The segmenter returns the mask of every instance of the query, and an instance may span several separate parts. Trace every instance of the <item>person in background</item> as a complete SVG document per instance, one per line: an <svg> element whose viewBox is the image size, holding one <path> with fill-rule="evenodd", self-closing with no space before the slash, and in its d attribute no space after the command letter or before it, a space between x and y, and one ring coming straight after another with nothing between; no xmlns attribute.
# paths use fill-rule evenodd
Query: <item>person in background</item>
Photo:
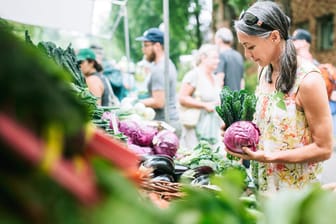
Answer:
<svg viewBox="0 0 336 224"><path fill-rule="evenodd" d="M149 82L152 64L153 63L148 62L144 57L142 60L137 63L136 67L136 71L135 75L136 85L138 97L140 99L146 98L148 97L147 86L148 82Z"/></svg>
<svg viewBox="0 0 336 224"><path fill-rule="evenodd" d="M90 49L92 49L96 56L96 60L98 63L98 64L102 65L104 64L104 60L106 60L104 51L103 47L100 46L96 44L91 44L90 47Z"/></svg>
<svg viewBox="0 0 336 224"><path fill-rule="evenodd" d="M177 134L180 135L180 128L179 119L176 102L176 91L177 73L176 68L172 61L169 58L169 85L168 102L166 102L165 89L165 77L164 60L165 62L164 53L164 49L163 45L164 41L164 33L160 29L156 28L151 28L144 32L144 36L137 37L136 40L142 42L142 47L143 53L147 61L152 63L151 72L149 80L147 86L149 97L145 99L140 100L145 106L150 107L154 109L156 114L154 119L157 120L165 121L169 120L170 125L175 128ZM170 118L166 119L164 109L165 105L167 105Z"/></svg>
<svg viewBox="0 0 336 224"><path fill-rule="evenodd" d="M293 33L292 39L297 52L298 56L310 61L320 69L323 76L326 82L326 86L328 94L329 101L330 111L332 115L333 133L334 136L336 136L336 103L335 99L332 99L332 93L333 85L330 81L329 79L329 75L333 75L332 70L332 69L329 70L323 66L320 66L320 64L313 56L310 51L310 49L312 38L310 32L304 29L299 28L301 29L296 29Z"/></svg>
<svg viewBox="0 0 336 224"><path fill-rule="evenodd" d="M97 104L100 106L109 106L118 105L119 103L118 99L114 95L113 91L109 83L106 79L101 73L102 71L102 67L96 60L96 56L92 49L88 48L83 48L85 49L80 49L77 55L77 60L81 70L85 78L89 90L97 99Z"/></svg>
<svg viewBox="0 0 336 224"><path fill-rule="evenodd" d="M215 35L215 42L219 49L220 53L220 62L216 70L216 73L223 81L224 86L228 86L232 90L237 90L244 89L245 85L244 80L244 61L242 56L239 52L232 48L232 45L234 40L233 35L230 29L226 28L220 28Z"/></svg>
<svg viewBox="0 0 336 224"><path fill-rule="evenodd" d="M317 66L320 64L319 63L312 55L310 51L311 42L312 40L310 32L304 29L297 29L293 32L293 36L290 38L292 39L298 56L310 61L315 65Z"/></svg>
<svg viewBox="0 0 336 224"><path fill-rule="evenodd" d="M256 91L257 103L253 121L260 128L260 136L257 151L253 151L248 147L242 147L243 154L234 153L226 149L228 153L241 158L252 161L252 172L259 190L263 192L271 193L285 189L301 189L311 183L319 182L319 175L322 170L322 161L329 159L332 152L332 134L331 115L329 110L327 93L324 81L317 67L312 63L297 56L293 41L289 37L290 20L283 12L277 4L271 1L258 1L240 15L234 26L237 32L238 39L244 48L245 56L256 62L259 66L259 81Z"/></svg>
<svg viewBox="0 0 336 224"><path fill-rule="evenodd" d="M123 76L122 71L111 64L105 63L103 74L106 77L110 84L114 93L119 100L120 102L125 96L125 89L123 83Z"/></svg>
<svg viewBox="0 0 336 224"><path fill-rule="evenodd" d="M122 57L118 64L119 69L121 70L122 76L122 83L123 89L121 98L128 97L126 96L132 95L132 94L135 90L135 80L134 75L135 71L135 67L134 63L128 60L126 56Z"/></svg>
<svg viewBox="0 0 336 224"><path fill-rule="evenodd" d="M205 140L212 144L217 144L220 140L220 131L221 121L215 110L215 106L219 104L220 100L219 96L221 89L221 83L218 76L214 75L214 72L218 65L219 61L219 56L217 46L210 44L203 44L196 54L196 66L184 76L181 87L179 91L179 102L183 107L196 108L201 110L200 117L195 127L191 127L183 125L180 141L180 146L191 151L201 140Z"/></svg>

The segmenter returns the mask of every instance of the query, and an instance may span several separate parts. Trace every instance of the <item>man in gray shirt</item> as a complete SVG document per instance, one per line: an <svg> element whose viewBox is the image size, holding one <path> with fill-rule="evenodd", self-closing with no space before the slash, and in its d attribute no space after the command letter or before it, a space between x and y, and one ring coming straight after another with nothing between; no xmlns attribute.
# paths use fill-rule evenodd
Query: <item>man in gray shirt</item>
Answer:
<svg viewBox="0 0 336 224"><path fill-rule="evenodd" d="M136 38L137 41L142 41L142 47L146 60L153 63L151 70L151 75L148 84L148 92L151 97L141 100L146 106L154 109L156 113L155 120L160 120L164 121L168 119L165 119L164 112L164 108L167 103L169 115L169 124L174 127L178 131L180 125L178 121L179 118L176 103L176 87L177 73L176 68L172 61L169 58L169 101L170 102L165 102L165 94L164 59L164 50L163 46L164 36L163 32L157 28L150 28L145 32L143 36Z"/></svg>
<svg viewBox="0 0 336 224"><path fill-rule="evenodd" d="M242 56L239 52L232 48L233 40L233 35L230 29L226 28L221 28L216 32L215 36L215 40L216 44L219 48L220 54L220 61L217 69L216 74L223 78L224 86L228 86L232 90L239 90L245 88L244 77L244 64L243 66L244 61Z"/></svg>

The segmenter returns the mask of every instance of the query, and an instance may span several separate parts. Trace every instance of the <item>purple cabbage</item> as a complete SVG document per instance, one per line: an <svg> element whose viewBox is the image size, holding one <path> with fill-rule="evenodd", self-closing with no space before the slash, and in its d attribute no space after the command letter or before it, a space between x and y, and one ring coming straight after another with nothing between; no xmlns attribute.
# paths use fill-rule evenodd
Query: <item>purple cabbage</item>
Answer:
<svg viewBox="0 0 336 224"><path fill-rule="evenodd" d="M113 116L112 112L108 111L104 111L106 112L103 112L101 119L104 120L108 120L109 122L109 126L112 130L113 128L113 121L112 123ZM118 128L119 126L119 121L117 116L115 116L117 124L118 124Z"/></svg>
<svg viewBox="0 0 336 224"><path fill-rule="evenodd" d="M136 154L140 156L151 155L155 154L153 153L153 149L151 147L145 146L141 146L134 144L128 144L128 148Z"/></svg>
<svg viewBox="0 0 336 224"><path fill-rule="evenodd" d="M175 133L168 130L162 130L155 135L153 139L154 153L158 155L166 155L172 157L174 157L179 147L179 140Z"/></svg>
<svg viewBox="0 0 336 224"><path fill-rule="evenodd" d="M136 122L132 120L125 120L119 122L119 131L121 132L128 137L128 141L133 144L135 144L141 146L152 146L153 137L156 135L157 131L155 128L143 125L141 125Z"/></svg>
<svg viewBox="0 0 336 224"><path fill-rule="evenodd" d="M110 111L107 111L103 112L103 113L101 117L102 120L111 120L112 118L111 119L112 115L112 113Z"/></svg>
<svg viewBox="0 0 336 224"><path fill-rule="evenodd" d="M147 126L140 126L138 130L132 133L131 137L134 144L136 144L140 146L152 146L152 143L153 139L157 132L157 129Z"/></svg>
<svg viewBox="0 0 336 224"><path fill-rule="evenodd" d="M132 120L122 120L121 122L120 120L118 127L120 132L121 132L126 136L131 138L133 132L136 132L139 128L139 124L136 122ZM131 142L133 142L132 140Z"/></svg>
<svg viewBox="0 0 336 224"><path fill-rule="evenodd" d="M252 122L248 121L237 121L230 125L226 130L224 136L224 143L227 149L228 149L233 152L239 153L243 153L242 147L249 147L252 151L256 151L257 149L257 145L259 141L260 131L258 127Z"/></svg>

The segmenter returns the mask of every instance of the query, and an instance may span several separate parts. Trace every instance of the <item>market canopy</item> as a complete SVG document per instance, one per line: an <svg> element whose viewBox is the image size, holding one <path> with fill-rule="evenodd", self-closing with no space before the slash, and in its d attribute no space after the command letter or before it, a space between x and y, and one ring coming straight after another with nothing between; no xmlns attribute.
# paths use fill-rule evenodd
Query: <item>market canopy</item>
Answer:
<svg viewBox="0 0 336 224"><path fill-rule="evenodd" d="M92 29L92 18L94 6L94 0L31 0L27 1L23 0L0 0L0 17L6 19L26 24L52 28L76 31L87 33L91 33Z"/></svg>
<svg viewBox="0 0 336 224"><path fill-rule="evenodd" d="M0 0L0 16L1 18L25 24L71 31L76 31L81 33L102 36L107 35L100 33L99 28L107 22L111 11L112 5L116 5L121 9L127 4L127 0L47 0Z"/></svg>

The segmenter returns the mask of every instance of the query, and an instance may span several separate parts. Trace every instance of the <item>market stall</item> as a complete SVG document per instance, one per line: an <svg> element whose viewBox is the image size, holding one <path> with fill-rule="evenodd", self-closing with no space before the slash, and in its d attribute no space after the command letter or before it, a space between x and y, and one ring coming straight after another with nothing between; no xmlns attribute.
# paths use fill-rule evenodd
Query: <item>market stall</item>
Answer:
<svg viewBox="0 0 336 224"><path fill-rule="evenodd" d="M27 33L24 41L13 35L8 27L1 24L0 35L0 62L0 89L5 92L0 99L0 147L3 153L0 159L0 181L0 219L7 223L171 223L331 223L336 217L333 211L336 200L336 196L316 185L301 192L287 192L271 197L259 195L249 172L243 165L234 158L229 158L221 151L205 141L201 141L194 149L181 149L173 129L165 122L153 120L153 111L131 98L126 98L119 107L97 107L95 97L89 92L78 66L72 46L64 49L50 42L33 43ZM217 111L230 124L243 119L250 120L254 101L246 92L232 93L224 89L221 104ZM230 139L234 146L237 142L233 131ZM316 212L317 205L324 210L323 216ZM256 130L249 126L256 136ZM228 105L236 110L228 110Z"/></svg>

